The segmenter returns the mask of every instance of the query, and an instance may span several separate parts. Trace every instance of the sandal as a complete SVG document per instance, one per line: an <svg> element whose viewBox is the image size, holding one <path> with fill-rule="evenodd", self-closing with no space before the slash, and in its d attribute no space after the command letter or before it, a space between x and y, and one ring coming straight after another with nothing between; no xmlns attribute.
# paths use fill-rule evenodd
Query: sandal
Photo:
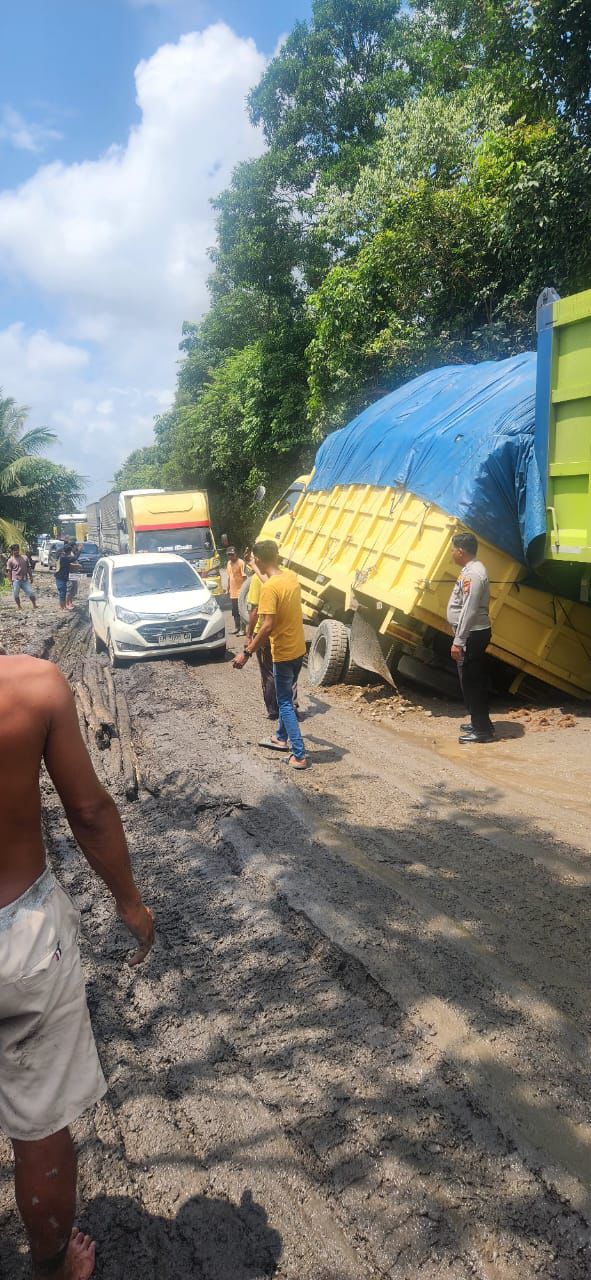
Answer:
<svg viewBox="0 0 591 1280"><path fill-rule="evenodd" d="M301 759L296 758L293 754L290 754L287 763L289 767L296 769L306 769L308 766L307 760L305 757Z"/></svg>
<svg viewBox="0 0 591 1280"><path fill-rule="evenodd" d="M270 737L272 738L259 741L258 745L261 747L272 750L283 752L289 752L289 745L274 737Z"/></svg>

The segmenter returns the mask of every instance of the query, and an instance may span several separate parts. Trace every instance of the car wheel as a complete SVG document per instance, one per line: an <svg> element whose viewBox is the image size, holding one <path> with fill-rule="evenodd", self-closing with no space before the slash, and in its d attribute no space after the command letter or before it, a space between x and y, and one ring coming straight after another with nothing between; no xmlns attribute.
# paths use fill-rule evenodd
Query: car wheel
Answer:
<svg viewBox="0 0 591 1280"><path fill-rule="evenodd" d="M308 657L308 677L311 684L317 687L335 685L341 678L347 656L349 639L347 626L336 620L327 618L317 627Z"/></svg>
<svg viewBox="0 0 591 1280"><path fill-rule="evenodd" d="M122 660L115 652L110 633L108 633L107 642L107 649L110 665L113 670L120 668L123 664Z"/></svg>
<svg viewBox="0 0 591 1280"><path fill-rule="evenodd" d="M100 638L96 632L93 632L94 646L94 651L97 655L105 652L106 648L104 641Z"/></svg>

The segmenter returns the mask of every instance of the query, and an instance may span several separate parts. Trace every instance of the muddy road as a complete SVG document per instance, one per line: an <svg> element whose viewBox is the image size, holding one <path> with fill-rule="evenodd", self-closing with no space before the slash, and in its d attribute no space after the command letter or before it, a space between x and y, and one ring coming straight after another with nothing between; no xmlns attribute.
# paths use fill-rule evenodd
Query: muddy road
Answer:
<svg viewBox="0 0 591 1280"><path fill-rule="evenodd" d="M12 652L26 647L59 662L78 690L80 713L97 769L120 803L137 875L158 919L158 947L140 972L124 966L129 944L106 895L75 847L53 792L44 782L46 838L51 862L83 912L83 943L89 1002L110 1093L75 1129L80 1151L80 1224L98 1240L100 1280L370 1280L534 1280L582 1280L591 1274L591 1154L589 1046L590 848L588 769L591 721L581 709L556 707L540 714L499 709L500 741L473 752L457 745L460 706L371 690L302 691L311 769L296 775L255 745L268 730L254 662L239 674L227 664L156 660L108 675L104 658L94 658L84 603L55 626L55 604L46 588L38 618L15 618L10 600L0 599L0 637ZM8 1146L0 1140L0 1276L20 1280L28 1274L21 1228L14 1210Z"/></svg>

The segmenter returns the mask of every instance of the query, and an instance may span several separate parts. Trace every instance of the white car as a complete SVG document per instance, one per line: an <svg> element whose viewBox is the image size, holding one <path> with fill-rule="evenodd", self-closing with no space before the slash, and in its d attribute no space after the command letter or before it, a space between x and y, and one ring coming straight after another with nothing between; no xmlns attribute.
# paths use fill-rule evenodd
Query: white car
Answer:
<svg viewBox="0 0 591 1280"><path fill-rule="evenodd" d="M112 667L116 667L124 660L133 660L160 654L199 652L222 657L226 651L225 622L218 605L192 565L177 554L137 554L105 557L99 560L93 573L89 595L89 611L94 632L96 652L107 649Z"/></svg>
<svg viewBox="0 0 591 1280"><path fill-rule="evenodd" d="M39 549L39 562L45 567L50 568L61 550L64 544L62 540L46 537L41 545Z"/></svg>

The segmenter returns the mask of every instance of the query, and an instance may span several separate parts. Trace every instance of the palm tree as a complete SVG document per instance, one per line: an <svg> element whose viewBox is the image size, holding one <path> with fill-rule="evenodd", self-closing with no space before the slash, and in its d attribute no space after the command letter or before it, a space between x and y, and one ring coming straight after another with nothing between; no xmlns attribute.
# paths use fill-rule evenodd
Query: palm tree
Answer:
<svg viewBox="0 0 591 1280"><path fill-rule="evenodd" d="M23 500L42 484L47 472L39 456L43 450L54 442L55 434L44 427L25 430L29 409L18 405L13 398L3 396L0 387L0 537L6 545L20 540L23 531L22 510Z"/></svg>

